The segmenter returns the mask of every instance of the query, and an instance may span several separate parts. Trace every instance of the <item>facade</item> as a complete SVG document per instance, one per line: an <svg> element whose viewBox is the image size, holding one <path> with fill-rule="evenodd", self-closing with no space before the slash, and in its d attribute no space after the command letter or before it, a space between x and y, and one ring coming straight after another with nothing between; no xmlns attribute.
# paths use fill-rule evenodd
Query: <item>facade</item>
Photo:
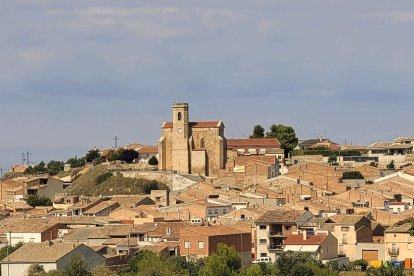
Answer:
<svg viewBox="0 0 414 276"><path fill-rule="evenodd" d="M181 174L199 174L207 176L217 175L220 169L225 168L226 155L225 157L226 140L224 136L224 125L222 121L199 122L189 122L189 107L187 103L175 103L173 106L173 118L172 122L164 122L162 126L161 137L158 143L159 169L165 171L175 171Z"/></svg>
<svg viewBox="0 0 414 276"><path fill-rule="evenodd" d="M234 246L236 250L240 253L244 264L248 264L251 263L252 257L252 239L251 232L227 226L214 225L216 226L194 226L181 228L180 233L180 248L181 256L201 258L209 256L216 252L218 243L223 243L229 246Z"/></svg>
<svg viewBox="0 0 414 276"><path fill-rule="evenodd" d="M323 261L334 259L338 257L338 240L331 233L327 232L321 232L314 235L308 236L306 231L303 231L301 235L293 235L289 237L285 240L285 246L283 250L284 251L306 252L311 254L315 259Z"/></svg>
<svg viewBox="0 0 414 276"><path fill-rule="evenodd" d="M271 211L268 211L255 221L256 226L257 258L264 257L270 257L274 262L278 256L283 252L284 242L290 236L298 233L299 228L305 223L314 217L313 214L307 211L302 212L293 210L275 210Z"/></svg>
<svg viewBox="0 0 414 276"><path fill-rule="evenodd" d="M373 243L373 230L371 227L371 221L364 216L360 215L337 215L327 219L324 229L329 230L338 240L338 255L347 257L351 260L355 260L357 253L357 243Z"/></svg>
<svg viewBox="0 0 414 276"><path fill-rule="evenodd" d="M385 230L384 242L385 246L385 261L397 261L404 260L407 258L413 258L414 254L414 250L413 246L414 242L414 238L410 232L413 228L413 224L409 221L402 221Z"/></svg>
<svg viewBox="0 0 414 276"><path fill-rule="evenodd" d="M1 275L8 276L22 276L27 275L27 271L31 265L36 264L42 265L45 271L47 272L51 270L63 270L67 266L71 259L71 257L77 254L81 255L85 260L88 270L98 265L105 265L105 257L104 257L87 246L82 244L60 243L44 242L46 243L29 243L25 244L5 259L1 261Z"/></svg>

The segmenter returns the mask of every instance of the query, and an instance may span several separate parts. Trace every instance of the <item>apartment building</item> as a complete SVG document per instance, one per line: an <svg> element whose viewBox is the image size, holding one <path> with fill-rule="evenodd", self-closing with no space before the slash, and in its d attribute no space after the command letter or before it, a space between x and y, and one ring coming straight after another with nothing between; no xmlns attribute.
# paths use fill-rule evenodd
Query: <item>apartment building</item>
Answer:
<svg viewBox="0 0 414 276"><path fill-rule="evenodd" d="M414 237L411 233L414 229L413 222L409 220L405 220L398 223L385 230L384 240L385 248L385 261L391 261L404 260L407 258L414 258L414 250L413 246L414 242Z"/></svg>
<svg viewBox="0 0 414 276"><path fill-rule="evenodd" d="M307 211L287 210L272 210L267 212L255 221L256 228L257 250L257 258L262 257L270 257L274 262L278 256L283 252L284 241L293 234L297 234L302 225L313 218L314 216L311 212Z"/></svg>

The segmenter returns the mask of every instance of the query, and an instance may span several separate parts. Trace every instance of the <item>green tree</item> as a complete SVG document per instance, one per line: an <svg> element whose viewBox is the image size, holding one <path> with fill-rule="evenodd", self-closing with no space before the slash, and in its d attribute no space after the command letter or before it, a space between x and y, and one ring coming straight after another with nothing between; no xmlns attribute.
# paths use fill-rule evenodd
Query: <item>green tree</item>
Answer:
<svg viewBox="0 0 414 276"><path fill-rule="evenodd" d="M364 179L364 177L360 171L350 171L346 172L343 172L342 179Z"/></svg>
<svg viewBox="0 0 414 276"><path fill-rule="evenodd" d="M24 243L20 242L13 246L8 245L1 248L0 251L0 260L1 260L5 259L8 255L9 253L9 255L18 249L22 246L24 245L22 244Z"/></svg>
<svg viewBox="0 0 414 276"><path fill-rule="evenodd" d="M91 276L117 276L117 273L109 269L103 265L99 265L95 267L91 270Z"/></svg>
<svg viewBox="0 0 414 276"><path fill-rule="evenodd" d="M97 149L92 149L90 150L86 153L85 158L86 162L92 162L99 157L100 157L99 150Z"/></svg>
<svg viewBox="0 0 414 276"><path fill-rule="evenodd" d="M64 163L60 161L51 160L47 165L47 172L51 175L55 175L64 170Z"/></svg>
<svg viewBox="0 0 414 276"><path fill-rule="evenodd" d="M89 270L87 269L87 265L84 258L80 255L79 254L75 254L73 255L72 255L70 260L68 264L65 268L63 274L66 276L90 276L91 274Z"/></svg>
<svg viewBox="0 0 414 276"><path fill-rule="evenodd" d="M136 261L135 259L136 269L138 275L142 275L165 276L174 276L189 275L188 271L179 266L176 262L169 258L164 256L160 256L152 252L147 251L143 251L138 254Z"/></svg>
<svg viewBox="0 0 414 276"><path fill-rule="evenodd" d="M35 264L34 264L30 266L27 271L27 276L42 276L46 274L43 265Z"/></svg>
<svg viewBox="0 0 414 276"><path fill-rule="evenodd" d="M372 221L376 220L375 219L371 211L367 214L367 216L366 217Z"/></svg>
<svg viewBox="0 0 414 276"><path fill-rule="evenodd" d="M368 267L368 263L367 261L362 259L358 259L350 263L350 270L355 270L366 271L367 267Z"/></svg>
<svg viewBox="0 0 414 276"><path fill-rule="evenodd" d="M72 168L76 168L83 167L85 164L85 157L79 158L78 159L76 155L74 158L69 158L66 163L66 164L70 164L71 169Z"/></svg>
<svg viewBox="0 0 414 276"><path fill-rule="evenodd" d="M201 269L199 275L204 276L234 275L238 274L240 269L242 266L242 262L241 258L239 254L233 246L230 247L224 244L218 244L216 252L208 257L207 258L205 264Z"/></svg>
<svg viewBox="0 0 414 276"><path fill-rule="evenodd" d="M394 160L390 160L392 161L388 164L386 165L388 166L386 166L388 170L394 170L395 168Z"/></svg>
<svg viewBox="0 0 414 276"><path fill-rule="evenodd" d="M138 159L138 152L132 149L119 149L118 152L119 156L119 160L124 161L128 163L132 163L137 157Z"/></svg>
<svg viewBox="0 0 414 276"><path fill-rule="evenodd" d="M148 160L148 164L154 166L158 165L158 159L154 156L153 156Z"/></svg>
<svg viewBox="0 0 414 276"><path fill-rule="evenodd" d="M285 156L298 145L298 139L296 136L295 131L292 126L287 126L279 124L280 125L272 125L270 128L270 132L267 132L267 137L272 138L277 138L281 144L281 145L285 152Z"/></svg>
<svg viewBox="0 0 414 276"><path fill-rule="evenodd" d="M108 161L112 161L119 160L119 155L118 151L113 150L109 151L109 152L107 156Z"/></svg>
<svg viewBox="0 0 414 276"><path fill-rule="evenodd" d="M251 137L249 138L263 138L265 135L265 129L260 125L255 125L253 130L253 134L249 136Z"/></svg>
<svg viewBox="0 0 414 276"><path fill-rule="evenodd" d="M280 273L280 275L291 275L293 269L297 266L302 265L307 263L311 260L310 253L286 251L288 252L284 252L277 258L276 263L275 263Z"/></svg>
<svg viewBox="0 0 414 276"><path fill-rule="evenodd" d="M53 203L50 198L43 196L33 195L29 195L26 202L31 206L33 207L40 206L52 206L53 204Z"/></svg>
<svg viewBox="0 0 414 276"><path fill-rule="evenodd" d="M246 268L246 270L241 273L241 275L246 276L261 276L265 274L263 272L260 265L258 264L254 264Z"/></svg>
<svg viewBox="0 0 414 276"><path fill-rule="evenodd" d="M328 163L332 165L333 164L337 162L337 155L335 154L331 154L333 155L330 155L328 159Z"/></svg>

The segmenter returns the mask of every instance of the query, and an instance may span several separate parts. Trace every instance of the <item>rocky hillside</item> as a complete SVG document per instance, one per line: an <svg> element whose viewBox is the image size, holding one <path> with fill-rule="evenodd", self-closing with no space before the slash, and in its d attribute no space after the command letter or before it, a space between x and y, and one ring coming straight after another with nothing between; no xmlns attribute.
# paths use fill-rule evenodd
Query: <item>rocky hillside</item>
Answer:
<svg viewBox="0 0 414 276"><path fill-rule="evenodd" d="M99 165L92 168L87 172L78 177L68 191L69 195L76 195L93 196L123 194L149 194L151 190L168 189L167 185L158 181L145 179L139 179L124 177L119 173L107 173L107 165Z"/></svg>

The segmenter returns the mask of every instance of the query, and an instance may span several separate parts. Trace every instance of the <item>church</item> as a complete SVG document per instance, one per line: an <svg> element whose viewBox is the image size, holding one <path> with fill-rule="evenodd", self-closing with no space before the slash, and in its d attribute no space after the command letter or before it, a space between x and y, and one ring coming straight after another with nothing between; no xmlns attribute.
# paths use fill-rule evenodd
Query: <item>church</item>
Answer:
<svg viewBox="0 0 414 276"><path fill-rule="evenodd" d="M172 121L162 123L161 134L158 144L159 169L163 171L174 171L181 174L198 174L206 176L217 176L220 170L225 168L226 158L226 140L224 136L224 125L222 121L211 121L189 122L189 108L188 103L174 103L172 109Z"/></svg>

